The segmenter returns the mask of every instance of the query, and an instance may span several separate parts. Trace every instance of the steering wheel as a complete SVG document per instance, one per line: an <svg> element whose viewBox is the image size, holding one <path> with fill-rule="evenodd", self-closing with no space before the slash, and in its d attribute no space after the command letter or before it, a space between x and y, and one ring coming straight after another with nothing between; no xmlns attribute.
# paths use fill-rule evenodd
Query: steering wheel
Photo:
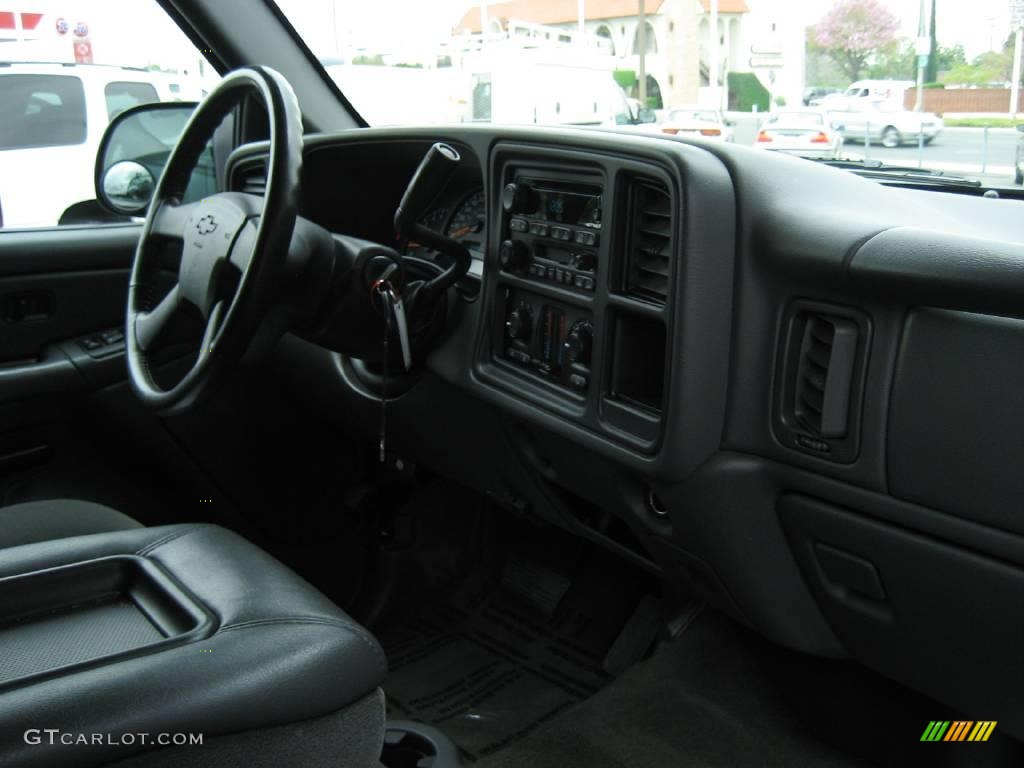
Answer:
<svg viewBox="0 0 1024 768"><path fill-rule="evenodd" d="M129 287L126 322L126 349L131 385L144 404L160 411L175 412L191 407L223 378L225 373L242 358L280 286L295 225L303 143L301 111L292 88L282 75L266 67L241 68L226 75L197 107L173 151L155 189L135 255ZM182 202L193 168L220 122L248 95L258 95L268 114L270 142L266 190L263 197L240 193L219 193L192 204ZM153 356L161 333L186 303L197 309L206 325L197 357L184 378L167 390L158 385L153 376ZM181 258L175 286L157 304L155 286L169 248L181 248Z"/></svg>

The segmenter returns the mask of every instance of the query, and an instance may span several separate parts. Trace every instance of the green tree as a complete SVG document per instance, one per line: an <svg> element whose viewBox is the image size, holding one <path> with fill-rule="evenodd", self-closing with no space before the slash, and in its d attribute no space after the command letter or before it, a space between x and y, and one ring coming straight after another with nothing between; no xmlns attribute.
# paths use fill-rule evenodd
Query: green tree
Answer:
<svg viewBox="0 0 1024 768"><path fill-rule="evenodd" d="M958 47L959 58L955 61L948 72L940 79L943 83L951 85L965 85L984 86L988 85L1001 86L1012 80L1013 44L1012 34L1006 42L1002 50L982 53L968 64L965 59L962 47Z"/></svg>

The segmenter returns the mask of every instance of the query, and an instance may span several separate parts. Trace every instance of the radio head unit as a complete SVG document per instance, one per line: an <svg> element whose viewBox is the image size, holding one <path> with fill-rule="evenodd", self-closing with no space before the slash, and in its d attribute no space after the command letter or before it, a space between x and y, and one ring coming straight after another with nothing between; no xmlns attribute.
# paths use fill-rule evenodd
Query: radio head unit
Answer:
<svg viewBox="0 0 1024 768"><path fill-rule="evenodd" d="M520 178L504 187L502 198L503 208L507 214L517 214L527 218L566 225L600 229L602 218L602 190L600 186L556 181Z"/></svg>
<svg viewBox="0 0 1024 768"><path fill-rule="evenodd" d="M502 193L503 229L505 236L500 248L500 261L502 270L529 278L552 282L583 292L593 292L596 286L602 219L603 190L599 184L576 181L534 178L526 175L516 175L515 180L505 186Z"/></svg>

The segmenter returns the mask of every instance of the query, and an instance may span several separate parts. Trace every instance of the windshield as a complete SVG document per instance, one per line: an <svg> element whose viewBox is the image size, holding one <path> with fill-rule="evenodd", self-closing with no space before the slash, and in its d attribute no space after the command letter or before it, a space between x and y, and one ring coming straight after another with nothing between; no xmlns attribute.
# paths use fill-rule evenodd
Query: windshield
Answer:
<svg viewBox="0 0 1024 768"><path fill-rule="evenodd" d="M812 0L803 4L776 0L698 0L692 4L650 0L432 0L278 0L280 7L331 78L370 125L488 122L548 125L580 125L671 134L673 122L726 122L720 140L813 157L875 162L967 175L994 184L1013 184L1024 164L1017 127L1024 104L1015 85L1021 80L1015 49L1024 10L1021 0ZM839 140L826 146L788 146L763 139L762 126L783 122L834 126ZM801 114L800 108L822 109L825 115Z"/></svg>

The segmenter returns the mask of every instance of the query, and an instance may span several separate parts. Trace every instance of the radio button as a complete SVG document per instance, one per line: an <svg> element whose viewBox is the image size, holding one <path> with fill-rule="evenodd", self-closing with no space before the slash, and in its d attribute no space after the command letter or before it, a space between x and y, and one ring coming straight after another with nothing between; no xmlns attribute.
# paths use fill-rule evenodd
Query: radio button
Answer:
<svg viewBox="0 0 1024 768"><path fill-rule="evenodd" d="M592 247L596 247L598 244L598 237L597 233L585 230L576 231L575 238L575 242L581 245Z"/></svg>
<svg viewBox="0 0 1024 768"><path fill-rule="evenodd" d="M510 222L509 227L511 231L523 233L527 232L529 229L529 224L525 219L519 218L513 218Z"/></svg>
<svg viewBox="0 0 1024 768"><path fill-rule="evenodd" d="M572 374L569 378L570 385L579 389L586 389L588 385L588 379L585 377L578 374Z"/></svg>
<svg viewBox="0 0 1024 768"><path fill-rule="evenodd" d="M558 240L567 241L572 240L572 232L568 227L554 226L551 229L551 237Z"/></svg>
<svg viewBox="0 0 1024 768"><path fill-rule="evenodd" d="M543 223L534 222L530 224L529 230L531 234L538 236L546 237L549 233L549 229L548 225Z"/></svg>

